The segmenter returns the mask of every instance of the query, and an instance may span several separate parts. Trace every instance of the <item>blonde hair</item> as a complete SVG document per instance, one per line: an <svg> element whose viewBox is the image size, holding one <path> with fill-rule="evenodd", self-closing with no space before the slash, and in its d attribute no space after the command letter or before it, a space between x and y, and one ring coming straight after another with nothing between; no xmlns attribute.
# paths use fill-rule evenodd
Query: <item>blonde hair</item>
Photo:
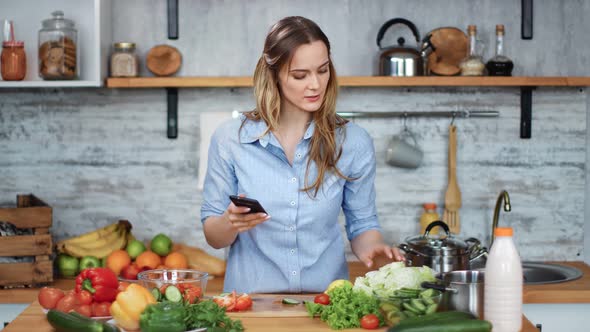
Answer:
<svg viewBox="0 0 590 332"><path fill-rule="evenodd" d="M278 129L281 106L281 99L280 90L278 86L280 69L289 64L294 52L299 46L317 41L323 41L330 57L330 44L328 39L316 23L303 17L297 16L291 16L282 19L272 26L266 38L263 53L257 64L253 78L256 101L256 109L245 114L247 120L259 121L264 120L268 127L264 135L270 131ZM344 134L344 127L348 121L336 114L336 101L338 93L338 87L335 69L331 61L328 63L330 75L322 105L312 116L315 123L315 129L310 141L309 154L303 190L315 197L320 188L327 173L335 173L339 178L350 179L339 171L336 165L342 153L342 146L336 142L336 130L340 128ZM318 174L316 179L309 183L308 174L313 161L316 165Z"/></svg>

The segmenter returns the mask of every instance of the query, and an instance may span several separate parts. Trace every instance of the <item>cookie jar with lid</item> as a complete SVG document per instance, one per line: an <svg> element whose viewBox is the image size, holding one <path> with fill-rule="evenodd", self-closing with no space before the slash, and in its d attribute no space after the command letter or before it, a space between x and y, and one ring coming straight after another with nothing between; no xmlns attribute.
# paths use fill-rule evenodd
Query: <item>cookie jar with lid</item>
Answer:
<svg viewBox="0 0 590 332"><path fill-rule="evenodd" d="M47 19L42 22L42 28L39 32L38 40L39 46L39 76L46 80L68 80L77 79L79 70L78 63L77 32L73 21L64 17L64 13L58 10L52 13L52 18Z"/></svg>

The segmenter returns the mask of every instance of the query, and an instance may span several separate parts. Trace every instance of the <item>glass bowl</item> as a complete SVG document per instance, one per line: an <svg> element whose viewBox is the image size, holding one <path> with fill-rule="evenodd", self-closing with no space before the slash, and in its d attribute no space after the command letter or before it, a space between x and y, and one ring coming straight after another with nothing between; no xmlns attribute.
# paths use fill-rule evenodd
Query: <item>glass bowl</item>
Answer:
<svg viewBox="0 0 590 332"><path fill-rule="evenodd" d="M386 325L392 326L407 318L427 315L437 311L443 295L442 292L434 289L415 289L414 292L400 293L395 292L392 296L384 297L378 297L380 310L383 315Z"/></svg>
<svg viewBox="0 0 590 332"><path fill-rule="evenodd" d="M149 270L138 273L139 284L151 291L158 301L165 299L175 301L180 300L177 298L166 298L172 295L178 296L180 293L181 299L186 302L194 303L200 299L205 292L208 278L208 273L189 269L158 269L154 270ZM175 286L179 292L165 292L169 285Z"/></svg>

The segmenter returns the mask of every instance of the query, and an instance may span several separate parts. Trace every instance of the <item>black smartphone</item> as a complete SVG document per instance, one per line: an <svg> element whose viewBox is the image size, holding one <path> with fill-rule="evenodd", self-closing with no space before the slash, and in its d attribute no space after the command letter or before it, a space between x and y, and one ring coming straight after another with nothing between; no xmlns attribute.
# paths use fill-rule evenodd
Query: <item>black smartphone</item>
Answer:
<svg viewBox="0 0 590 332"><path fill-rule="evenodd" d="M267 213L259 202L255 199L244 197L240 197L236 195L230 195L229 197L232 202L237 206L242 207L249 207L251 211L247 213Z"/></svg>

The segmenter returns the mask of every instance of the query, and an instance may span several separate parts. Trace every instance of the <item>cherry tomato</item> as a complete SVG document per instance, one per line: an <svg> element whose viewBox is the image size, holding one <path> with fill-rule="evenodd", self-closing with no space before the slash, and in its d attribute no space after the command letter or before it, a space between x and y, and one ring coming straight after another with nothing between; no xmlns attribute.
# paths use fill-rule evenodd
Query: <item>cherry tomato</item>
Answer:
<svg viewBox="0 0 590 332"><path fill-rule="evenodd" d="M75 295L76 299L76 303L79 305L88 305L92 303L93 299L93 297L91 293L85 290L81 290L81 291L76 293Z"/></svg>
<svg viewBox="0 0 590 332"><path fill-rule="evenodd" d="M54 309L57 305L58 301L64 297L65 295L63 291L59 289L47 287L43 287L40 291L38 295L38 300L41 306L45 309Z"/></svg>
<svg viewBox="0 0 590 332"><path fill-rule="evenodd" d="M74 311L78 313L87 317L91 317L92 315L92 310L91 305L87 304L79 304L81 305L77 305L74 307Z"/></svg>
<svg viewBox="0 0 590 332"><path fill-rule="evenodd" d="M61 298L58 302L55 308L56 310L64 312L69 312L75 308L76 304L76 298L74 294L75 293L68 293L68 294Z"/></svg>
<svg viewBox="0 0 590 332"><path fill-rule="evenodd" d="M325 305L329 305L330 303L330 298L328 294L318 294L314 299L314 303Z"/></svg>
<svg viewBox="0 0 590 332"><path fill-rule="evenodd" d="M379 326L379 318L374 314L366 314L361 318L360 323L361 327L365 329L377 329Z"/></svg>
<svg viewBox="0 0 590 332"><path fill-rule="evenodd" d="M110 316L110 309L111 303L109 302L101 302L99 303L95 302L91 304L92 312L92 317L103 317Z"/></svg>
<svg viewBox="0 0 590 332"><path fill-rule="evenodd" d="M238 311L246 310L251 308L253 302L252 301L251 297L247 294L242 294L236 299L235 310Z"/></svg>

